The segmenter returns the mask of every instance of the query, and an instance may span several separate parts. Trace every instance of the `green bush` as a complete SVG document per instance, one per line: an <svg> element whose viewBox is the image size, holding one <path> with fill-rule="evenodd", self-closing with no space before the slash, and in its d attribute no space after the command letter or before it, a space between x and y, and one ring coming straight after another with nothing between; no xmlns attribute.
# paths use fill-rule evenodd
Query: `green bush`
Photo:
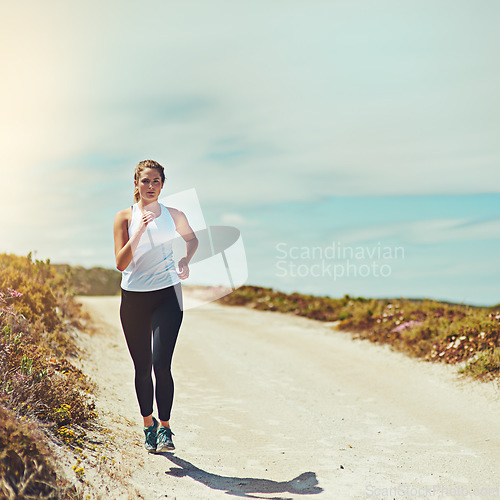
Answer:
<svg viewBox="0 0 500 500"><path fill-rule="evenodd" d="M500 376L500 348L496 347L492 348L489 348L482 351L474 359L469 362L461 369L461 373L472 376L476 378L489 380Z"/></svg>

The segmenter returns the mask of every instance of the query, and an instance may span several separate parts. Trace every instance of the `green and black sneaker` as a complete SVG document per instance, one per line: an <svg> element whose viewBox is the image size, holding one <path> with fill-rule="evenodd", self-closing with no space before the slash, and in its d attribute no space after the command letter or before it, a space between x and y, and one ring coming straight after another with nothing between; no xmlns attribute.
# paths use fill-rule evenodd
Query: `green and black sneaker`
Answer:
<svg viewBox="0 0 500 500"><path fill-rule="evenodd" d="M158 422L153 416L153 425L149 427L144 427L145 439L144 448L150 453L156 453L157 449L157 438Z"/></svg>
<svg viewBox="0 0 500 500"><path fill-rule="evenodd" d="M156 442L156 452L159 453L165 451L170 451L175 449L172 439L173 433L170 428L164 427L163 426L158 429L157 433Z"/></svg>

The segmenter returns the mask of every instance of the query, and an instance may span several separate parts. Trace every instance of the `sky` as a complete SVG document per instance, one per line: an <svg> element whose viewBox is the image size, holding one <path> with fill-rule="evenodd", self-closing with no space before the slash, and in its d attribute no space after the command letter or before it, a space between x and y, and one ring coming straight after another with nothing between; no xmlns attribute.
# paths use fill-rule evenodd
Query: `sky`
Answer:
<svg viewBox="0 0 500 500"><path fill-rule="evenodd" d="M388 0L160 1L12 2L0 0L1 20L0 138L1 150L0 251L23 255L31 251L40 259L86 266L115 267L112 228L115 213L132 202L134 166L143 159L153 158L166 167L165 195L195 188L207 224L235 226L241 231L248 267L248 284L329 296L424 297L481 305L500 304L500 140L500 64L499 3L495 0L424 0L412 1Z"/></svg>

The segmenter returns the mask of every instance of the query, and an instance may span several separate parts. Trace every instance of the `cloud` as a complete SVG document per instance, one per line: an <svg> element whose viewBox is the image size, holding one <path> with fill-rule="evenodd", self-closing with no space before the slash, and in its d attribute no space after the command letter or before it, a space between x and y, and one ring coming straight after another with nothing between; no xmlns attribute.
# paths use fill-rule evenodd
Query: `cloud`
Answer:
<svg viewBox="0 0 500 500"><path fill-rule="evenodd" d="M444 243L490 240L500 240L500 219L482 220L473 220L464 218L456 219L434 219L373 225L351 229L340 229L335 237L345 245L371 241L397 240L403 243L429 245Z"/></svg>
<svg viewBox="0 0 500 500"><path fill-rule="evenodd" d="M423 221L410 225L407 231L407 236L409 241L420 244L430 244L452 242L463 242L491 240L500 240L500 219L485 220L455 219L448 220Z"/></svg>
<svg viewBox="0 0 500 500"><path fill-rule="evenodd" d="M389 2L384 10L365 2L366 14L361 16L357 6L336 2L312 4L293 2L259 3L230 5L226 2L190 5L155 3L147 13L142 5L88 2L74 7L58 3L58 16L32 1L30 10L17 6L10 6L12 26L1 38L12 51L8 59L13 65L2 85L10 120L3 129L8 139L7 165L15 160L32 169L42 161L71 161L86 151L135 158L154 156L179 168L178 178L184 185L193 178L208 191L207 196L233 203L251 203L256 189L264 201L303 199L339 194L444 193L487 192L499 188L500 175L494 129L499 104L493 100L499 73L493 63L500 41L487 10L481 15L464 4L455 7L452 17L445 7L423 2L421 6L401 8L398 2ZM220 190L222 170L231 169L224 182L231 189ZM464 36L463 22L480 36ZM431 23L426 12L431 4L435 14ZM233 141L235 147L220 147Z"/></svg>
<svg viewBox="0 0 500 500"><path fill-rule="evenodd" d="M255 221L251 221L247 219L241 215L237 213L232 213L229 212L221 214L220 219L221 223L224 224L237 227L241 227L251 225L255 225L256 223Z"/></svg>

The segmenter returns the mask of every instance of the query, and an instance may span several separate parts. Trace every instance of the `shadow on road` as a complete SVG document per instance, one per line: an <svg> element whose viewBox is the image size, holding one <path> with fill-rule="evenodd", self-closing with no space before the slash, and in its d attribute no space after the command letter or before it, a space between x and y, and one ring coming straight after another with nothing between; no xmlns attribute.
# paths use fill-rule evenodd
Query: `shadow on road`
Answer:
<svg viewBox="0 0 500 500"><path fill-rule="evenodd" d="M282 482L265 479L249 478L222 476L204 471L191 463L176 456L172 453L161 453L178 467L171 467L165 474L177 477L182 477L187 476L213 489L225 491L227 494L247 498L264 498L267 500L271 500L270 497L262 497L251 495L256 493L273 494L283 493L302 494L317 494L323 491L322 487L317 486L318 483L315 472L307 472L303 473L291 480ZM289 497L272 497L272 500L292 500Z"/></svg>

